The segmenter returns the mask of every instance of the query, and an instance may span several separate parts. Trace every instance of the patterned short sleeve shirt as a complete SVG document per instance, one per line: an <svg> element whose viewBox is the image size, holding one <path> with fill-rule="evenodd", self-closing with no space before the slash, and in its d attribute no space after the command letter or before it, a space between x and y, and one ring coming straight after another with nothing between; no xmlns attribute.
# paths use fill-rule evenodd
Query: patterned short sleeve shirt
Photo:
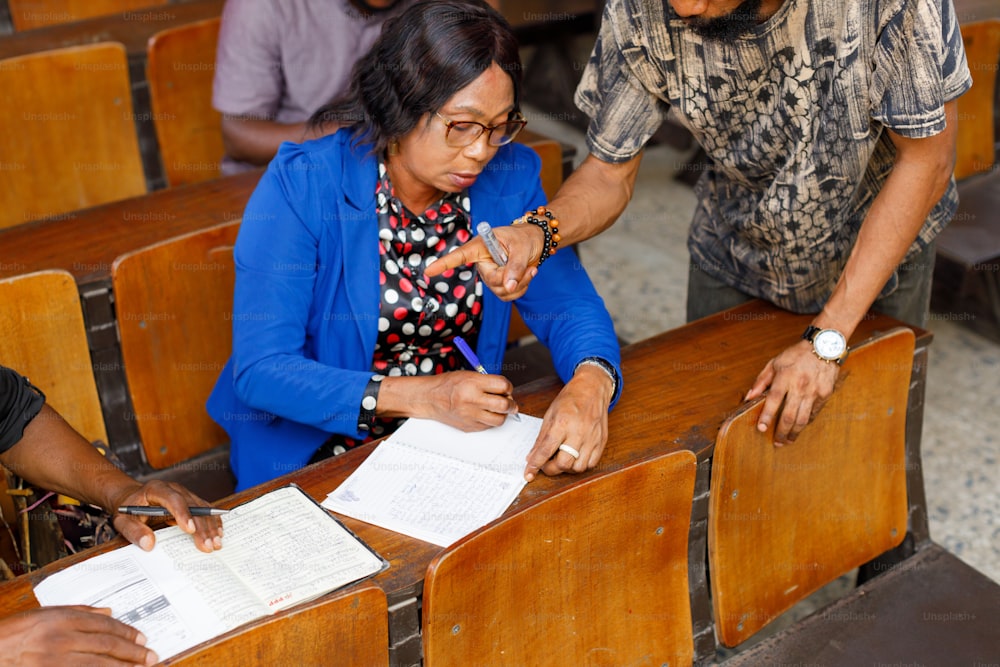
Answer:
<svg viewBox="0 0 1000 667"><path fill-rule="evenodd" d="M895 152L885 128L910 138L926 138L945 129L944 103L961 95L972 85L952 0L853 0L849 2L786 0L778 11L749 34L727 41L706 39L689 29L664 0L608 0L599 36L575 97L578 106L591 117L587 144L596 158L619 163L636 155L668 115L688 129L714 162L695 186L698 201L688 242L692 261L709 274L740 290L799 313L821 309L843 268L866 213L892 169ZM953 182L925 223L910 252L914 254L931 242L955 212L957 198ZM894 276L885 293L895 288Z"/></svg>

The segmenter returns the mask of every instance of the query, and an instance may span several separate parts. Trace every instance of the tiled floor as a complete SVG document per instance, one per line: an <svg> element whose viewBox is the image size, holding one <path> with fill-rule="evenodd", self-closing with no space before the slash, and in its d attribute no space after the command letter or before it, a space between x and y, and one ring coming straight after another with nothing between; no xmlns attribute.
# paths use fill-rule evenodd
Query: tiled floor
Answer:
<svg viewBox="0 0 1000 667"><path fill-rule="evenodd" d="M1000 581L1000 410L1000 347L941 315L933 315L927 326L933 333L923 440L924 474L932 537L975 568ZM580 255L613 316L619 337L630 343L684 323L687 263L686 234L694 201L691 189L673 177L685 165L684 155L666 145L649 148L644 157L633 201L612 229L580 245ZM528 108L527 112L532 129L577 146L577 161L587 154L582 134L572 127Z"/></svg>

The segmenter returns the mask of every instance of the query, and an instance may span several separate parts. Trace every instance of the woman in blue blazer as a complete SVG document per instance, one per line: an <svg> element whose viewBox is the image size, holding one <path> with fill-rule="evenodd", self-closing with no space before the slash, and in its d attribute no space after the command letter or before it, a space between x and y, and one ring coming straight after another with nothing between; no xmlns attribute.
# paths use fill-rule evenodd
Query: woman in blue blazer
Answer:
<svg viewBox="0 0 1000 667"><path fill-rule="evenodd" d="M248 202L235 248L236 282L233 316L233 352L207 404L210 413L230 434L233 470L241 490L389 432L408 416L432 418L470 432L498 425L515 409L510 382L500 374L512 307L483 288L476 266L461 267L428 281L422 269L475 234L473 220L508 221L544 204L536 153L511 141L524 124L519 112L520 65L516 40L505 20L484 3L461 0L425 0L388 23L378 41L354 69L351 99L322 108L313 121L318 130L338 122L346 127L314 141L283 145ZM517 304L530 328L549 349L564 387L547 412L525 476L591 469L599 460L607 439L607 415L621 391L620 357L612 323L599 295L572 252L552 253ZM456 334L469 340L490 375L470 372L454 344ZM498 266L479 264L478 271L497 271ZM552 230L540 210L537 223Z"/></svg>

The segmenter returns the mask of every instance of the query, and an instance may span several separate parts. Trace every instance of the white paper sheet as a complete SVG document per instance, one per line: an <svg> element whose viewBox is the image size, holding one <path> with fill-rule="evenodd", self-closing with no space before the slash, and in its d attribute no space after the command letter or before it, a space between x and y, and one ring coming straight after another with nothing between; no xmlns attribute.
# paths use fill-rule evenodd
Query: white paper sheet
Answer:
<svg viewBox="0 0 1000 667"><path fill-rule="evenodd" d="M467 433L432 420L410 419L374 451L358 469L325 499L323 507L351 517L442 546L447 546L500 516L519 494L525 483L523 476L526 460L540 430L542 419L521 414L521 422L508 418L502 426L478 432Z"/></svg>

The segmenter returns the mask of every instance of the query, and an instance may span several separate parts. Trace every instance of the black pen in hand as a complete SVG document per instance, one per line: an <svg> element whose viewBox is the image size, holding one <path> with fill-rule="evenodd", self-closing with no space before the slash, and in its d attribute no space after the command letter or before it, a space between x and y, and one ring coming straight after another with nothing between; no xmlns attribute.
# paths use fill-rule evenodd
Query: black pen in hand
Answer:
<svg viewBox="0 0 1000 667"><path fill-rule="evenodd" d="M167 508L159 506L120 506L117 509L120 514L157 517L168 516L173 516ZM211 516L224 515L230 510L208 507L202 507L188 507L188 512L193 516Z"/></svg>

